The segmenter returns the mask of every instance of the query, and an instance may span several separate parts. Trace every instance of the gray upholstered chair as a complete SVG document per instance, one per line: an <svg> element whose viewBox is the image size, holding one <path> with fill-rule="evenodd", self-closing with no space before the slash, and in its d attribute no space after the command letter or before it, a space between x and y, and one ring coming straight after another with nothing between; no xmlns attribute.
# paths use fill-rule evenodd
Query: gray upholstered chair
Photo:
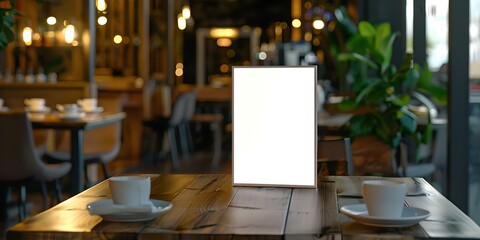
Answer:
<svg viewBox="0 0 480 240"><path fill-rule="evenodd" d="M176 139L177 132L186 121L189 112L195 107L196 97L196 91L189 91L183 93L178 96L173 105L171 116L169 118L159 117L144 120L143 125L150 128L155 132L155 139L153 145L154 162L161 151L163 144L163 136L166 134L170 148L170 150L173 168L178 169L180 164L179 159L179 155L177 145L177 140L179 140L184 151L188 151L187 142L187 136L184 131L180 131L179 135L180 139Z"/></svg>
<svg viewBox="0 0 480 240"><path fill-rule="evenodd" d="M184 110L184 116L182 122L181 122L178 127L180 137L181 136L180 140L182 151L183 154L188 158L189 153L194 151L194 143L191 132L190 127L190 122L196 111L196 91L192 91L188 94L187 94L186 98L188 98L186 102L187 102L186 108Z"/></svg>
<svg viewBox="0 0 480 240"><path fill-rule="evenodd" d="M57 201L61 201L61 191L59 179L68 173L71 167L71 163L51 164L47 164L41 160L34 141L32 125L27 116L27 112L2 112L0 115L0 182L3 188L19 187L19 196L18 200L19 206L19 219L22 221L26 214L26 186L33 181L39 181L43 183L50 182L54 182L56 190L56 195ZM8 198L8 193L1 197ZM10 199L3 199L2 201L6 202ZM44 191L44 199L47 193Z"/></svg>
<svg viewBox="0 0 480 240"><path fill-rule="evenodd" d="M222 133L223 115L220 113L196 113L196 94L188 94L188 104L185 110L185 114L184 119L179 126L179 135L181 136L180 140L182 151L187 159L189 153L194 151L194 142L192 134L190 127L190 124L208 124L213 133L214 144L213 145L213 151L214 149L211 165L215 167L219 164L221 155L222 143Z"/></svg>
<svg viewBox="0 0 480 240"><path fill-rule="evenodd" d="M115 159L120 152L122 140L122 123L119 122L115 124L85 131L84 138L84 149L85 183L86 187L92 186L92 178L89 174L87 167L92 164L100 164L104 175L105 179L110 176L107 166L107 164ZM70 136L68 131L65 131L61 137L60 143L54 151L48 151L43 157L49 162L63 162L70 161ZM123 105L120 98L98 98L98 104L104 108L104 111L115 112L119 112L123 110Z"/></svg>

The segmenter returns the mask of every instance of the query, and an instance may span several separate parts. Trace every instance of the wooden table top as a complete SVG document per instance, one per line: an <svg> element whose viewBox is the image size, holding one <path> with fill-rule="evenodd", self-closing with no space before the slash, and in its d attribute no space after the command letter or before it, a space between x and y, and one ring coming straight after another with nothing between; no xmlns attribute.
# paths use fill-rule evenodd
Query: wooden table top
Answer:
<svg viewBox="0 0 480 240"><path fill-rule="evenodd" d="M32 123L33 128L41 128L64 129L87 129L99 127L111 124L117 122L126 118L126 113L122 112L112 112L92 113L88 113L83 117L79 119L71 120L63 120L60 116L60 112L55 112L43 113L29 113L29 118Z"/></svg>
<svg viewBox="0 0 480 240"><path fill-rule="evenodd" d="M469 218L425 181L417 178L397 178L393 180L407 182L408 189L406 205L427 209L432 213L429 218L411 227L395 228L385 228L365 226L352 220L338 211L341 206L362 202L360 187L363 180L377 177L328 177L319 179L318 189L258 187L233 187L231 174L168 174L166 175L150 175L152 179L152 189L151 198L173 202L173 207L170 211L150 221L125 223L103 221L100 216L90 216L86 208L87 204L97 200L108 199L110 195L107 180L67 200L48 210L30 218L8 229L7 239L161 239L242 239L246 238L289 239L340 239L344 237L350 239L374 239L451 238L480 238L480 227Z"/></svg>

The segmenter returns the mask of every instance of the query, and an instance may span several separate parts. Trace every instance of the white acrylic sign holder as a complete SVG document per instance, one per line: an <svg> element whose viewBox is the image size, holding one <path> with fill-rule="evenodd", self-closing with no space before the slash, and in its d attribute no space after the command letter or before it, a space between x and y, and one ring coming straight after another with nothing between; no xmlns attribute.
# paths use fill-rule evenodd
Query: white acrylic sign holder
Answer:
<svg viewBox="0 0 480 240"><path fill-rule="evenodd" d="M237 186L269 186L292 187L316 187L316 152L317 134L316 111L316 66L276 67L257 66L255 67L233 67L233 184Z"/></svg>

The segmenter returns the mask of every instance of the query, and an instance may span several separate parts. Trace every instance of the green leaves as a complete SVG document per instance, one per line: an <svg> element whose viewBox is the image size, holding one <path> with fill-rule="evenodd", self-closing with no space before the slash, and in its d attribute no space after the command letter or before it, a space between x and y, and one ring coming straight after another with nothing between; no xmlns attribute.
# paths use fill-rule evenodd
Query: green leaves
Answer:
<svg viewBox="0 0 480 240"><path fill-rule="evenodd" d="M411 134L415 133L415 132L417 128L416 116L406 107L402 107L401 112L402 113L400 121L401 122L401 126L407 133Z"/></svg>
<svg viewBox="0 0 480 240"><path fill-rule="evenodd" d="M10 8L0 8L0 50L6 48L8 44L9 43L15 40L15 32L13 31L13 27L15 20L14 16L19 14L16 10L13 9L13 8L15 4L15 1L11 0L10 3Z"/></svg>
<svg viewBox="0 0 480 240"><path fill-rule="evenodd" d="M359 32L347 42L347 47L351 52L349 56L341 54L338 59L339 61L354 60L363 62L372 68L383 73L387 72L390 65L392 54L392 48L395 38L400 34L396 33L392 34L390 24L386 23L381 24L376 27L365 21L359 22Z"/></svg>
<svg viewBox="0 0 480 240"><path fill-rule="evenodd" d="M444 87L436 85L431 81L432 77L432 73L428 70L428 66L425 65L423 68L418 65L415 65L414 68L418 70L419 76L417 80L417 89L418 91L426 94L429 95L434 98L437 103L441 105L446 105L447 101L447 89Z"/></svg>
<svg viewBox="0 0 480 240"><path fill-rule="evenodd" d="M369 22L363 21L359 23L359 33L362 37L367 38L373 38L376 34L376 30Z"/></svg>
<svg viewBox="0 0 480 240"><path fill-rule="evenodd" d="M378 66L372 61L367 57L358 53L342 53L338 55L338 60L341 61L354 60L365 63L366 64L373 69L377 70L378 68Z"/></svg>
<svg viewBox="0 0 480 240"><path fill-rule="evenodd" d="M431 83L431 74L427 66L423 68L413 63L413 54L406 54L402 64L397 67L391 63L394 40L399 36L398 32L392 33L390 23L383 23L375 26L368 22L363 21L358 24L358 33L349 39L347 43L348 51L338 55L338 61L344 61L349 62L355 80L352 86L354 97L343 101L339 105L339 109L344 111L359 112L354 110L362 109L362 114L357 114L349 121L348 126L350 137L354 138L367 135L373 135L393 147L397 147L403 135L416 135L423 142L431 140L431 125L430 120L421 133L417 128L417 118L407 107L411 100L410 96L413 91L420 91L432 96L439 102L446 101L446 89ZM359 68L358 65L364 66Z"/></svg>

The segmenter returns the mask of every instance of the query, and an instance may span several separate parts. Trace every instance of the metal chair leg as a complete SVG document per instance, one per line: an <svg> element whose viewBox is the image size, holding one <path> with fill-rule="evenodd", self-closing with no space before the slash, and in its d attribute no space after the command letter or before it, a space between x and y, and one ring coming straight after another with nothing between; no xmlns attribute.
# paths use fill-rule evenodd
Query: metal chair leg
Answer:
<svg viewBox="0 0 480 240"><path fill-rule="evenodd" d="M84 186L86 190L88 188L92 186L90 175L88 171L87 165L85 163L84 167L85 181Z"/></svg>
<svg viewBox="0 0 480 240"><path fill-rule="evenodd" d="M50 205L49 200L48 187L46 182L42 181L43 182L40 182L41 191L43 202L43 209L48 209L48 208Z"/></svg>
<svg viewBox="0 0 480 240"><path fill-rule="evenodd" d="M186 122L184 126L185 126L185 130L187 139L188 147L189 152L192 153L195 151L195 147L192 133L190 127L190 123L188 122Z"/></svg>
<svg viewBox="0 0 480 240"><path fill-rule="evenodd" d="M182 153L184 157L188 160L190 159L189 156L189 149L188 136L187 129L186 127L187 123L183 123L178 126L179 134L179 138L181 146Z"/></svg>
<svg viewBox="0 0 480 240"><path fill-rule="evenodd" d="M57 203L59 203L63 201L62 190L60 179L55 179L54 182L53 181L55 192L54 190L55 196L55 200L56 198Z"/></svg>
<svg viewBox="0 0 480 240"><path fill-rule="evenodd" d="M221 123L219 122L213 122L210 127L213 132L214 136L214 152L212 161L211 166L213 166L215 167L219 165L221 156L222 146L222 134Z"/></svg>
<svg viewBox="0 0 480 240"><path fill-rule="evenodd" d="M173 128L169 128L167 131L171 154L173 167L174 169L178 169L179 167L179 159L177 146L175 134L175 129Z"/></svg>
<svg viewBox="0 0 480 240"><path fill-rule="evenodd" d="M103 162L100 163L101 165L104 176L104 179L108 179L110 176L110 174L107 167L107 164Z"/></svg>
<svg viewBox="0 0 480 240"><path fill-rule="evenodd" d="M26 215L26 189L25 185L21 184L19 187L19 196L18 203L19 217L19 221L23 221L25 219Z"/></svg>

